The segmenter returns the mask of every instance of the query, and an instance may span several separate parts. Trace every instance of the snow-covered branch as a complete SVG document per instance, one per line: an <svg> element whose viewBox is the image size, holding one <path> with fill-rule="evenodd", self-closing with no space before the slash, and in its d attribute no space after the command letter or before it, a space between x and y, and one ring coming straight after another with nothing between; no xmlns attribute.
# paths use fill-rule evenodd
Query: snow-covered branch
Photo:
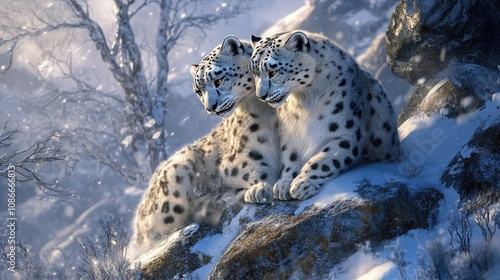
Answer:
<svg viewBox="0 0 500 280"><path fill-rule="evenodd" d="M25 39L35 38L47 33L51 32L65 28L82 28L84 24L78 23L60 23L53 25L48 25L42 28L35 30L22 32L10 37L0 38L0 48L4 47L7 48L6 52L3 54L7 56L7 61L0 69L0 74L3 74L11 68L14 55L20 42Z"/></svg>

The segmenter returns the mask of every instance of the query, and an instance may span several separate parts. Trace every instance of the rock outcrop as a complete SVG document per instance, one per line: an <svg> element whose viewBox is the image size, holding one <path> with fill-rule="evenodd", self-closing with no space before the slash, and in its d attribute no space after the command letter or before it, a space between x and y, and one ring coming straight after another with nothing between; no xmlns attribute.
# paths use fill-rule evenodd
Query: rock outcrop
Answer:
<svg viewBox="0 0 500 280"><path fill-rule="evenodd" d="M460 1L438 0L434 1L418 0L403 0L397 6L394 12L386 34L387 38L387 47L388 61L392 71L397 75L405 79L415 86L420 78L431 76L440 72L447 67L451 62L482 65L487 68L498 71L500 55L499 49L500 43L500 18L498 14L500 7L500 1L488 1L472 0Z"/></svg>
<svg viewBox="0 0 500 280"><path fill-rule="evenodd" d="M491 117L481 124L472 137L456 155L449 165L442 177L441 180L447 187L452 187L457 190L461 197L462 206L468 213L486 206L500 202L500 135L500 117L497 115Z"/></svg>
<svg viewBox="0 0 500 280"><path fill-rule="evenodd" d="M297 213L300 202L282 202L266 206L245 206L252 209L251 215L228 216L222 221L222 225L237 224L241 229L235 238L228 241L228 246L220 257L200 250L198 246L215 235L223 235L222 227L212 229L207 226L192 225L187 228L176 232L138 260L143 268L143 276L148 279L183 277L191 277L193 272L205 265L212 266L209 279L285 279L296 277L303 279L324 277L334 265L340 263L358 250L358 245L368 241L375 244L397 237L413 229L424 229L433 226L437 219L437 208L444 195L434 187L414 189L405 184L395 182L384 185L377 185L364 180L356 189L352 195L340 198L324 206L308 205L301 213Z"/></svg>
<svg viewBox="0 0 500 280"><path fill-rule="evenodd" d="M462 1L458 2L442 0L433 2L418 0L404 0L397 5L386 33L387 60L390 68L397 75L405 79L415 87L410 99L401 112L398 121L400 125L411 116L419 112L434 112L444 109L442 113L447 117L454 118L458 116L475 110L482 106L486 100L491 99L491 94L499 91L500 85L497 81L500 76L500 53L497 48L500 44L500 19L497 14L500 9L500 1Z"/></svg>
<svg viewBox="0 0 500 280"><path fill-rule="evenodd" d="M386 33L387 59L390 67L396 75L404 78L415 86L411 97L399 115L399 124L403 123L413 116L423 113L437 113L446 118L457 119L470 113L483 110L486 102L491 102L494 95L500 93L500 28L500 19L498 15L500 1L444 1L402 0L396 8ZM482 123L473 136L457 154L441 177L441 181L448 187L453 186L461 196L462 204L488 192L487 204L499 201L498 172L499 158L498 154L499 132L498 118L494 119Z"/></svg>
<svg viewBox="0 0 500 280"><path fill-rule="evenodd" d="M215 234L215 230L207 225L202 225L194 224L173 233L166 239L157 245L153 249L142 255L138 261L134 265L135 268L141 268L143 277L147 279L172 279L189 273L207 264L211 261L211 256L201 252L191 251L192 247L203 237L210 236Z"/></svg>
<svg viewBox="0 0 500 280"><path fill-rule="evenodd" d="M424 188L417 190L411 190L406 185L398 183L380 186L364 181L355 192L360 196L339 200L324 207L310 206L299 215L289 214L273 214L260 221L247 225L220 258L209 278L216 279L289 279L294 277L300 279L323 278L334 265L340 263L358 250L357 245L370 241L374 244L402 235L412 229L427 228L435 224L438 204L444 195L433 188Z"/></svg>
<svg viewBox="0 0 500 280"><path fill-rule="evenodd" d="M428 113L438 112L447 118L456 118L465 114L470 113L482 107L486 101L491 100L492 95L500 91L500 83L496 82L500 80L500 72L496 72L483 66L472 64L458 64L452 63L442 71L436 74L430 74L421 79L415 86L413 91L408 101L401 111L398 118L398 123L402 125L408 118L421 112Z"/></svg>

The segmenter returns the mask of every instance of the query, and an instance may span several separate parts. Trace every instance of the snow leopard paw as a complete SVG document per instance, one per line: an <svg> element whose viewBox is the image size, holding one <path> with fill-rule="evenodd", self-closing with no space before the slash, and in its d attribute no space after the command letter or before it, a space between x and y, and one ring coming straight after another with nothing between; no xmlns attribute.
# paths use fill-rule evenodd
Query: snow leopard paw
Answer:
<svg viewBox="0 0 500 280"><path fill-rule="evenodd" d="M277 181L273 187L274 198L276 199L283 200L291 200L292 198L291 194L290 193L290 189L292 181L291 179L281 179Z"/></svg>
<svg viewBox="0 0 500 280"><path fill-rule="evenodd" d="M299 176L295 178L291 185L290 192L291 196L296 199L301 200L305 200L311 197L319 192L320 188L320 187L311 180L305 176L303 176L299 175Z"/></svg>
<svg viewBox="0 0 500 280"><path fill-rule="evenodd" d="M244 199L246 203L252 203L267 204L271 203L274 199L271 185L267 183L263 182L252 186L252 187L245 192L245 194Z"/></svg>

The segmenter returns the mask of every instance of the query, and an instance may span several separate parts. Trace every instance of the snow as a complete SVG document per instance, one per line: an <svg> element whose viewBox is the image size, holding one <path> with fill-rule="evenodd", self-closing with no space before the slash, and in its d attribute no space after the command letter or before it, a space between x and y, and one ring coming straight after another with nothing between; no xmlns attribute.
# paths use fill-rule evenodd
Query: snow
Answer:
<svg viewBox="0 0 500 280"><path fill-rule="evenodd" d="M356 183L364 179L368 179L375 184L381 184L388 180L404 181L414 187L429 185L439 185L439 179L451 160L470 138L477 127L484 121L489 120L491 115L496 115L500 101L495 94L482 110L470 114L458 120L446 119L438 114L421 114L410 118L400 126L399 131L405 158L400 164L373 164L360 166L334 179L321 190L319 194L301 203L295 214L300 214L308 205L325 206L337 199L357 197L353 192ZM413 230L391 242L381 249L361 250L331 270L329 277L333 279L401 279L397 265L391 259L392 250L396 248L404 253L404 259L409 263L406 269L407 279L415 279L418 267L418 259L426 255L426 246L431 242L439 240L444 244L449 244L449 237L447 232L449 213L458 211L456 203L459 199L459 195L452 188L439 188L445 195L445 199L441 202L438 221L436 226L428 230ZM405 178L404 165L419 167L410 178ZM500 238L496 238L492 247L495 255L500 257ZM486 274L486 279L494 279L499 270L498 266ZM475 226L473 243L479 242L481 234ZM472 151L464 148L461 153L465 156Z"/></svg>
<svg viewBox="0 0 500 280"><path fill-rule="evenodd" d="M438 89L447 82L450 81L447 79L443 79L435 85L428 93L426 96L426 99L433 96ZM420 61L415 61L418 62Z"/></svg>
<svg viewBox="0 0 500 280"><path fill-rule="evenodd" d="M431 185L439 186L439 178L455 154L471 136L478 124L485 120L496 111L499 101L495 100L486 104L484 109L459 120L453 120L447 119L438 114L427 115L423 114L409 118L400 129L402 144L407 156L401 163L378 163L359 166L350 171L335 178L329 183L315 196L300 203L294 214L299 215L308 207L312 205L320 207L326 206L337 200L359 198L354 191L361 180L368 180L374 184L383 184L389 181L395 181L404 182L415 188ZM395 240L386 242L384 246L370 248L369 244L360 247L359 251L332 269L329 274L329 279L399 279L402 267L399 260L395 258L397 252L405 263L404 274L408 279L414 279L421 268L418 260L428 257L427 247L434 242L439 242L445 246L449 243L449 236L447 230L450 213L457 212L457 203L459 196L454 189L448 188L439 188L444 194L445 199L441 202L437 225L427 230L413 230ZM202 279L207 278L216 261L228 247L231 240L238 234L240 217L253 217L252 208L245 207L228 225L224 226L222 234L204 238L193 247L192 252L204 252L213 257L212 262L195 271L193 276ZM401 171L404 165L418 165L417 173L410 176L406 173ZM492 246L494 254L500 253L500 239L496 239ZM477 244L480 240L480 230L475 226L473 243ZM486 275L487 279L494 279L496 269ZM463 259L456 259L455 262L463 262Z"/></svg>
<svg viewBox="0 0 500 280"><path fill-rule="evenodd" d="M251 207L244 207L236 217L232 219L229 225L224 225L222 234L218 234L213 236L207 237L198 242L192 249L191 251L195 253L198 252L202 252L212 257L212 261L208 264L200 268L193 272L194 278L204 279L208 279L211 271L219 258L239 232L240 226L240 222L239 222L241 218L252 218L255 212L255 208Z"/></svg>
<svg viewBox="0 0 500 280"><path fill-rule="evenodd" d="M374 22L377 21L377 17L372 13L365 9L363 9L358 11L351 16L346 20L345 21L346 23L352 26L357 26L355 27L366 25Z"/></svg>
<svg viewBox="0 0 500 280"><path fill-rule="evenodd" d="M398 250L403 253L404 260L410 263L406 266L406 273L407 279L415 279L415 275L419 257L425 254L424 246L432 240L439 239L446 243L447 234L446 230L448 215L452 210L456 211L456 202L460 196L452 189L443 189L445 196L445 200L441 203L440 210L439 224L433 228L428 230L413 230L395 240L389 242L384 246L380 248L372 248L368 245L360 246L360 250L339 265L332 269L330 273L330 279L377 279L382 280L401 279L397 263L394 262L393 257L394 250Z"/></svg>
<svg viewBox="0 0 500 280"><path fill-rule="evenodd" d="M323 187L318 194L307 200L302 202L293 214L297 215L301 214L308 207L312 205L320 207L326 206L337 200L345 200L361 198L353 191L359 186L360 181L367 180L374 184L383 184L387 181L391 181L395 179L403 179L398 174L398 165L394 163L377 163L362 165L354 168L350 171L337 177Z"/></svg>
<svg viewBox="0 0 500 280"><path fill-rule="evenodd" d="M297 23L302 21L307 18L308 18L314 7L310 5L306 2L305 4L295 11L286 16L281 19L275 24L269 28L265 30L262 34L262 36L269 36L276 33L297 29Z"/></svg>
<svg viewBox="0 0 500 280"><path fill-rule="evenodd" d="M500 101L494 99L485 104L485 108L460 117L456 120L452 119L447 119L436 113L428 115L424 113L418 115L410 118L399 127L399 132L402 148L405 153L407 161L410 165L420 167L425 167L421 175L432 182L438 182L442 173L454 156L460 150L473 134L475 130L480 124L488 119L490 115L496 114Z"/></svg>
<svg viewBox="0 0 500 280"><path fill-rule="evenodd" d="M343 280L350 280L355 279L359 280L380 279L397 279L398 277L395 264L376 255L359 251L350 257L344 262L336 267L330 272L329 277L330 279Z"/></svg>
<svg viewBox="0 0 500 280"><path fill-rule="evenodd" d="M468 158L470 157L472 153L477 152L477 149L466 146L466 147L463 148L460 152L462 158Z"/></svg>

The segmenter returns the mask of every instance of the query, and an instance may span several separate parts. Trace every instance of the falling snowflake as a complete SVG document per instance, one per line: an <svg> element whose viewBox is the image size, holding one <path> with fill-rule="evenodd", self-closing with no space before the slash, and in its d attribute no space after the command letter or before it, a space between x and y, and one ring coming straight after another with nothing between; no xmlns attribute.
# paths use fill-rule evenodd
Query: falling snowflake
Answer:
<svg viewBox="0 0 500 280"><path fill-rule="evenodd" d="M155 122L155 121L156 120L152 119L148 121L145 125L146 128L150 128L154 126Z"/></svg>
<svg viewBox="0 0 500 280"><path fill-rule="evenodd" d="M161 131L158 131L154 133L152 137L154 139L158 139L161 135Z"/></svg>
<svg viewBox="0 0 500 280"><path fill-rule="evenodd" d="M125 139L120 143L126 147L128 147L128 146L132 141L133 138L132 135L128 135L130 136L125 137Z"/></svg>

